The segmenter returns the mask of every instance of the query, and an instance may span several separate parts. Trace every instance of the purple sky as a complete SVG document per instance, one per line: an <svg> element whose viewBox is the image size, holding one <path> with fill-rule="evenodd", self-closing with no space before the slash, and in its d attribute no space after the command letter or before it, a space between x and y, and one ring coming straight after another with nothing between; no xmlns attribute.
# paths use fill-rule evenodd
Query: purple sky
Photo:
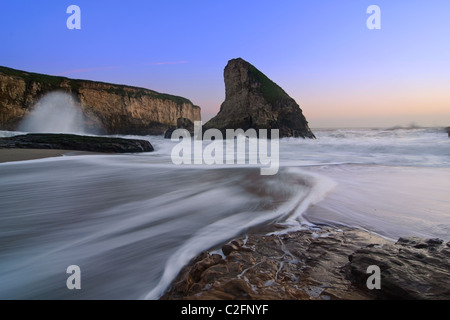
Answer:
<svg viewBox="0 0 450 320"><path fill-rule="evenodd" d="M426 126L450 126L450 18L450 0L421 1L351 0L285 1L242 0L126 1L88 1L84 0L34 1L15 0L0 2L0 65L34 72L138 86L185 97L201 107L204 121L215 115L224 99L223 70L229 59L241 57L253 64L278 84L299 103L312 127L385 127L415 123ZM67 7L73 4L81 8L81 30L70 30L66 27ZM365 24L370 15L365 11L372 3L381 7L381 30L369 30Z"/></svg>

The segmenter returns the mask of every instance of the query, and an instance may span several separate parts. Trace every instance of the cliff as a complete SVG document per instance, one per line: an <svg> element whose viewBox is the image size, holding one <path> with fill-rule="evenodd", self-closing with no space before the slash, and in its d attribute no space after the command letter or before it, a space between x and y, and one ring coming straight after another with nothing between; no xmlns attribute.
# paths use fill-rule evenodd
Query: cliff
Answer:
<svg viewBox="0 0 450 320"><path fill-rule="evenodd" d="M298 104L280 87L255 67L243 59L239 58L229 61L224 71L224 75L226 94L226 98L222 105L218 114L204 125L204 129L217 128L225 135L226 129L241 129L245 130L252 128L257 130L262 129L279 129L280 137L292 137L315 138L308 126L308 124Z"/></svg>
<svg viewBox="0 0 450 320"><path fill-rule="evenodd" d="M63 77L52 76L27 72L4 67L0 67L0 130L16 130L19 123L32 109L35 103L45 94L54 91L62 91L70 93L76 98L81 105L86 127L107 134L136 134L143 135L152 134L156 135L163 134L168 129L177 125L177 120L181 118L188 119L193 122L201 120L200 108L187 99L181 97L165 94L142 88L84 80L75 80Z"/></svg>

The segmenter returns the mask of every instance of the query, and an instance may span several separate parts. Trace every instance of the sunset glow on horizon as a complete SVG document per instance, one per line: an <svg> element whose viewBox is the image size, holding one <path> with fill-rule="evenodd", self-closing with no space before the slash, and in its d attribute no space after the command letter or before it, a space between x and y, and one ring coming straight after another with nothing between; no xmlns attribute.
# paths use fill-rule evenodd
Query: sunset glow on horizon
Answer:
<svg viewBox="0 0 450 320"><path fill-rule="evenodd" d="M450 2L445 0L418 3L407 1L331 1L245 1L133 1L125 3L120 1L68 1L31 3L24 0L4 2L0 3L0 39L3 47L0 53L0 65L26 71L142 87L187 98L202 108L203 122L216 115L225 96L223 70L229 59L240 57L251 63L284 89L301 107L311 127L384 127L416 125L423 126L450 126L450 42L448 41ZM66 8L73 4L81 7L81 30L68 30ZM381 30L369 30L366 23L370 15L365 10L375 4L381 8Z"/></svg>

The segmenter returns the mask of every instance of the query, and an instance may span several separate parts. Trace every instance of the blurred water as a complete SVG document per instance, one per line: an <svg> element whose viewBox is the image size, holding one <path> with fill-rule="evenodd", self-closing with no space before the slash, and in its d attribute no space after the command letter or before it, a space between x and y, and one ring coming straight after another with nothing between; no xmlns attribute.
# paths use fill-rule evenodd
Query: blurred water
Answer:
<svg viewBox="0 0 450 320"><path fill-rule="evenodd" d="M318 140L282 139L280 143L280 172L274 176L261 176L258 166L240 165L206 165L174 166L169 159L175 142L159 137L142 137L152 142L156 152L146 154L69 156L22 162L0 164L0 299L125 299L158 298L185 264L203 250L216 246L261 224L282 223L295 228L310 223L343 224L366 229L390 238L413 235L450 239L450 199L447 194L450 187L450 140L441 129L398 129L394 130L315 130ZM81 290L67 290L66 285L66 267L77 264L81 269ZM12 132L0 132L0 136L10 136Z"/></svg>
<svg viewBox="0 0 450 320"><path fill-rule="evenodd" d="M184 264L203 250L234 237L253 226L278 220L293 214L299 206L314 194L314 198L326 192L326 187L318 191L316 178L312 175L298 173L287 169L270 178L261 177L257 169L239 169L229 168L213 170L186 169L169 165L150 164L135 156L91 156L87 157L70 157L0 165L2 207L0 224L0 298L25 299L33 298L56 299L137 299L146 296L154 287L159 286L152 297L157 298ZM82 290L75 292L67 290L65 269L70 265L79 265L82 271ZM159 282L164 273L164 282Z"/></svg>
<svg viewBox="0 0 450 320"><path fill-rule="evenodd" d="M450 168L444 168L369 166L365 165L335 165L315 168L315 172L325 175L338 182L336 188L321 202L311 208L305 213L304 218L313 223L330 224L340 224L369 230L392 240L396 240L400 237L415 236L427 238L439 238L450 242Z"/></svg>

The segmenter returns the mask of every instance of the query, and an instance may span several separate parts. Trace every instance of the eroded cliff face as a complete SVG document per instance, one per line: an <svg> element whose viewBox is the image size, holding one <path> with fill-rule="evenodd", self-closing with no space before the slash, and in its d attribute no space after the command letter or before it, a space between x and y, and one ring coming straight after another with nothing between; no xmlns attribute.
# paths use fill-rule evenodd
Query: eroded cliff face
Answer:
<svg viewBox="0 0 450 320"><path fill-rule="evenodd" d="M87 129L108 134L163 134L167 129L176 126L178 118L185 118L193 121L201 121L200 107L193 105L191 101L181 97L163 94L150 90L141 88L83 80L74 80L62 77L57 77L26 72L3 67L0 67L0 130L16 130L21 120L30 113L39 99L47 93L56 91L70 92L81 105Z"/></svg>
<svg viewBox="0 0 450 320"><path fill-rule="evenodd" d="M241 129L245 130L252 128L257 130L262 129L279 129L279 133L280 137L293 137L314 138L314 135L309 128L306 120L299 106L284 90L271 80L255 67L243 59L239 58L230 60L224 70L224 77L226 93L226 98L222 105L218 114L204 125L204 129L216 128L225 133L226 129Z"/></svg>

